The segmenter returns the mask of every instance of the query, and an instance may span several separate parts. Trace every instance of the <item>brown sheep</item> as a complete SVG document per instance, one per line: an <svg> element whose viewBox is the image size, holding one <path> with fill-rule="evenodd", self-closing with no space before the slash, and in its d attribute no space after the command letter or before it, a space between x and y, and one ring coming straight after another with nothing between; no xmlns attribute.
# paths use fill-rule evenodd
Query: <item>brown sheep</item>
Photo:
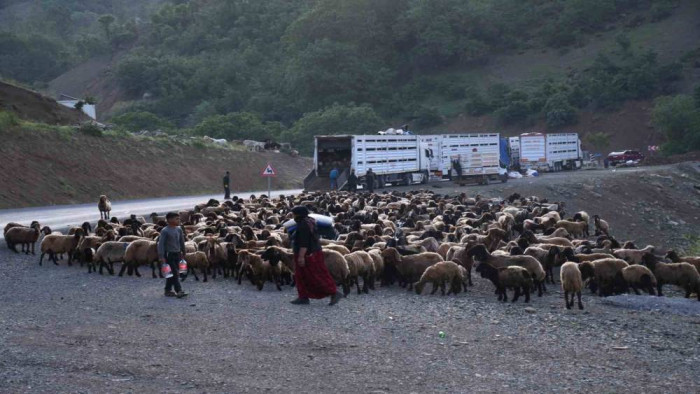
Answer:
<svg viewBox="0 0 700 394"><path fill-rule="evenodd" d="M700 274L694 266L688 263L665 263L661 262L652 254L646 254L643 259L643 264L652 271L657 281L657 296L663 296L661 287L665 284L672 284L680 287L685 290L685 297L689 298L692 292L697 292L698 301L700 301Z"/></svg>
<svg viewBox="0 0 700 394"><path fill-rule="evenodd" d="M40 236L41 228L40 224L35 221L31 223L30 227L12 227L7 229L4 234L5 239L8 248L16 253L20 253L16 249L16 245L20 243L23 253L26 249L26 254L30 254L30 245L31 247L31 253L35 255L35 245Z"/></svg>
<svg viewBox="0 0 700 394"><path fill-rule="evenodd" d="M538 296L542 296L543 291L546 291L544 282L546 273L538 260L531 256L523 255L518 256L500 255L494 255L488 252L484 245L476 245L468 251L468 255L481 263L487 263L496 268L500 268L517 265L522 267L528 270L536 288L538 289Z"/></svg>
<svg viewBox="0 0 700 394"><path fill-rule="evenodd" d="M126 249L123 263L118 276L123 276L125 269L128 269L128 275L135 273L137 277L141 276L138 270L138 267L144 265L150 265L152 270L152 277L156 279L156 264L159 260L156 241L147 240L136 240L129 244ZM159 272L159 276L162 277L162 273Z"/></svg>
<svg viewBox="0 0 700 394"><path fill-rule="evenodd" d="M483 278L490 280L496 288L496 292L498 295L498 301L507 302L507 289L510 288L514 289L514 294L512 302L516 302L522 291L525 295L525 303L529 303L530 299L530 292L533 287L533 280L528 270L522 267L516 266L501 267L497 268L486 262L482 262L477 266L476 271Z"/></svg>
<svg viewBox="0 0 700 394"><path fill-rule="evenodd" d="M419 280L425 270L429 267L440 261L444 261L439 254L432 252L425 252L413 255L402 256L396 248L390 247L381 252L385 263L385 271L388 266L394 267L398 273L401 281L408 286L409 291L413 289L413 283Z"/></svg>
<svg viewBox="0 0 700 394"><path fill-rule="evenodd" d="M565 262L560 269L560 278L562 285L562 289L564 293L566 308L570 310L574 303L574 295L576 295L578 299L578 306L580 310L584 309L581 299L581 293L583 289L583 284L582 275L577 264L573 262ZM567 297L571 294L571 300Z"/></svg>
<svg viewBox="0 0 700 394"><path fill-rule="evenodd" d="M563 228L571 234L575 238L585 238L589 236L588 222L583 221L579 222L575 222L564 220L559 220L555 225L556 228Z"/></svg>
<svg viewBox="0 0 700 394"><path fill-rule="evenodd" d="M324 261L328 269L336 284L342 286L344 295L346 296L350 293L349 278L349 270L348 265L343 255L336 251L323 249Z"/></svg>
<svg viewBox="0 0 700 394"><path fill-rule="evenodd" d="M665 258L668 258L671 262L676 263L686 262L692 265L700 272L700 256L687 256L681 257L673 250L669 250L666 254Z"/></svg>
<svg viewBox="0 0 700 394"><path fill-rule="evenodd" d="M620 283L618 273L624 268L629 265L623 260L611 258L597 260L579 263L579 267L584 281L591 279L591 289L594 293L597 287L599 296L607 296L612 294L622 292L621 288L625 285Z"/></svg>
<svg viewBox="0 0 700 394"><path fill-rule="evenodd" d="M469 286L473 286L472 277L471 273L473 265L473 258L468 255L468 250L473 246L469 244L463 247L461 246L455 246L451 247L446 256L445 260L454 261L464 268L466 274L465 279Z"/></svg>
<svg viewBox="0 0 700 394"><path fill-rule="evenodd" d="M203 276L203 282L207 282L207 272L210 267L208 259L205 253L201 251L197 251L192 253L185 253L184 259L187 263L187 274L192 273L196 281L200 281L197 275L195 269L199 269Z"/></svg>
<svg viewBox="0 0 700 394"><path fill-rule="evenodd" d="M269 280L275 283L277 290L281 291L281 268L279 264L272 266L270 262L264 260L258 255L246 250L242 250L238 252L238 259L240 263L239 280L239 285L242 273L246 272L252 283L256 285L258 290L262 290L266 281Z"/></svg>
<svg viewBox="0 0 700 394"><path fill-rule="evenodd" d="M98 209L100 212L101 219L105 220L110 219L112 206L110 201L106 195L101 195L99 198L98 205Z"/></svg>
<svg viewBox="0 0 700 394"><path fill-rule="evenodd" d="M461 267L453 261L441 261L427 268L421 277L419 281L414 284L414 287L417 294L421 294L425 285L430 282L433 286L431 294L435 294L439 287L443 296L446 294L445 289L447 282L450 286L447 295L452 294L459 294L462 290L463 276Z"/></svg>
<svg viewBox="0 0 700 394"><path fill-rule="evenodd" d="M370 289L374 290L375 271L374 270L374 262L372 258L367 252L361 251L357 251L346 255L344 257L348 265L349 271L350 273L349 278L351 282L350 285L354 283L356 284L358 295L363 292L368 293ZM363 277L363 284L362 289L360 289L359 277Z"/></svg>
<svg viewBox="0 0 700 394"><path fill-rule="evenodd" d="M655 248L651 245L647 245L644 249L618 249L614 250L612 254L617 258L624 260L630 264L641 264L643 256L648 253L654 253Z"/></svg>
<svg viewBox="0 0 700 394"><path fill-rule="evenodd" d="M609 236L609 229L610 229L609 225L606 221L601 219L598 215L594 215L594 219L595 235L597 236L603 234L607 236Z"/></svg>
<svg viewBox="0 0 700 394"><path fill-rule="evenodd" d="M49 259L53 261L55 265L59 265L56 259L56 255L64 253L68 255L68 265L72 265L72 258L80 240L84 234L82 229L78 229L74 235L68 235L50 234L44 237L41 243L40 250L41 248L41 254L39 264L42 265L43 257L47 254L49 255Z"/></svg>
<svg viewBox="0 0 700 394"><path fill-rule="evenodd" d="M657 281L653 273L646 266L640 265L630 265L630 266L623 268L619 274L623 279L627 286L631 287L635 294L639 295L638 287L646 291L651 295L655 295L654 289L657 285Z"/></svg>

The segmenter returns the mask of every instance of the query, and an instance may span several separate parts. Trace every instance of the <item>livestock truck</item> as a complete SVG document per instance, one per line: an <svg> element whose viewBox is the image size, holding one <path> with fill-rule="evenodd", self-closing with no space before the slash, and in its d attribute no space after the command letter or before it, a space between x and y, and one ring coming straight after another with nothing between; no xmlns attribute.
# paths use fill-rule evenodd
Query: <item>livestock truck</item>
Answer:
<svg viewBox="0 0 700 394"><path fill-rule="evenodd" d="M427 155L427 150L421 148L420 141L417 135L330 135L315 137L314 162L314 168L304 182L304 188L308 190L328 189L329 173L335 166L340 172L337 185L342 187L346 182L351 169L353 169L361 184L365 184L365 177L370 167L377 178L377 187L382 188L388 183L395 185L407 185L415 183L424 183L428 181L430 161Z"/></svg>
<svg viewBox="0 0 700 394"><path fill-rule="evenodd" d="M475 181L479 183L488 183L493 180L507 181L506 164L508 157L503 155L501 149L501 142L498 133L472 133L464 134L423 135L419 137L422 142L422 147L426 148L428 156L437 157L437 159L431 159L430 172L439 178L456 178L457 174L454 169L453 162L458 160L462 169L462 180L469 181Z"/></svg>
<svg viewBox="0 0 700 394"><path fill-rule="evenodd" d="M582 167L581 143L577 133L524 133L519 136L519 161L521 169L532 169L544 171L551 171L574 170Z"/></svg>

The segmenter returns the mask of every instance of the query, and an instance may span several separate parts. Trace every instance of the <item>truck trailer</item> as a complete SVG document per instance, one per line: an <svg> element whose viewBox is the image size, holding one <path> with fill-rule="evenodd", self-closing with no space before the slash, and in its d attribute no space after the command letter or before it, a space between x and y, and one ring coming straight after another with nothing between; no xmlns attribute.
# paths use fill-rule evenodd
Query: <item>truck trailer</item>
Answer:
<svg viewBox="0 0 700 394"><path fill-rule="evenodd" d="M525 133L520 135L518 152L520 156L519 162L522 169L533 169L543 171L551 171L572 170L580 168L582 164L581 149L581 144L577 133L552 133L548 134L538 133Z"/></svg>

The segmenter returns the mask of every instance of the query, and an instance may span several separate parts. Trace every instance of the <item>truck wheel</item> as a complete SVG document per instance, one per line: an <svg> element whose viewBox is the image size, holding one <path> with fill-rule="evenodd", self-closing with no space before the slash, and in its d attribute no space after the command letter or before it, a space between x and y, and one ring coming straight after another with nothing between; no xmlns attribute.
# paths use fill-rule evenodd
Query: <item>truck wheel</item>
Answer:
<svg viewBox="0 0 700 394"><path fill-rule="evenodd" d="M490 184L490 180L488 175L487 175L483 177L482 185L488 185Z"/></svg>

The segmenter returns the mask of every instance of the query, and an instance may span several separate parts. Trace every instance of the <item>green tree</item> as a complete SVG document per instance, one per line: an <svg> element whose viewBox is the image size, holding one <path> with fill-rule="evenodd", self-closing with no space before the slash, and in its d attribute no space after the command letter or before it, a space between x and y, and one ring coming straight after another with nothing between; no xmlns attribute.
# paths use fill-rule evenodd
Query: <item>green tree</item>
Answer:
<svg viewBox="0 0 700 394"><path fill-rule="evenodd" d="M676 96L666 96L657 98L652 113L653 124L666 134L668 141L663 147L663 152L667 154L673 154L686 152L700 149L700 107L697 106L693 97L686 95L680 95Z"/></svg>
<svg viewBox="0 0 700 394"><path fill-rule="evenodd" d="M203 136L208 136L214 138L224 138L230 140L245 140L247 139L260 141L269 138L277 139L281 133L283 128L278 122L262 122L260 117L256 114L245 112L238 112L225 115L216 115L207 117L193 129L193 134Z"/></svg>
<svg viewBox="0 0 700 394"><path fill-rule="evenodd" d="M322 110L308 113L295 123L293 127L283 134L283 139L292 143L303 154L310 155L313 151L314 135L353 134L374 134L383 127L384 123L371 106L367 105L356 106L352 104L348 105L335 104Z"/></svg>
<svg viewBox="0 0 700 394"><path fill-rule="evenodd" d="M596 152L601 153L609 146L610 142L610 134L603 132L595 132L589 134L585 137L587 142L595 148Z"/></svg>
<svg viewBox="0 0 700 394"><path fill-rule="evenodd" d="M152 113L144 111L137 111L135 112L128 112L112 118L111 122L130 131L134 131L163 129L167 130L171 129L175 126L168 121Z"/></svg>
<svg viewBox="0 0 700 394"><path fill-rule="evenodd" d="M548 98L544 106L544 110L547 126L550 128L556 128L571 125L577 123L577 114L576 110L569 102L566 94L562 93L558 93Z"/></svg>
<svg viewBox="0 0 700 394"><path fill-rule="evenodd" d="M104 15L99 16L98 21L102 27L105 34L105 36L107 40L111 40L112 34L111 26L115 22L116 18L113 15L109 14L104 14Z"/></svg>

